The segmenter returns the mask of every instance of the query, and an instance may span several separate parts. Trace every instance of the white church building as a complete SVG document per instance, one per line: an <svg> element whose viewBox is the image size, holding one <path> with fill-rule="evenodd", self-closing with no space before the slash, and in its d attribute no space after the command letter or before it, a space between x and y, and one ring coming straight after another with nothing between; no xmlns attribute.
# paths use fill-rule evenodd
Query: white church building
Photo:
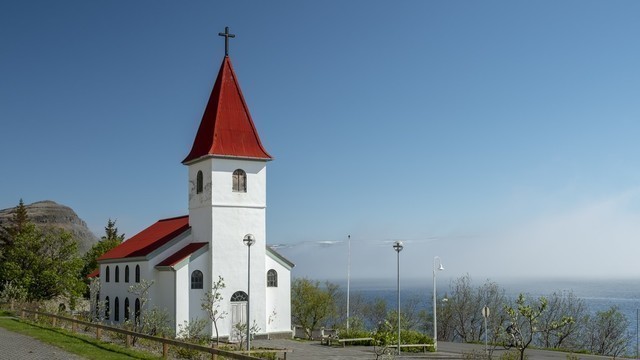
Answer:
<svg viewBox="0 0 640 360"><path fill-rule="evenodd" d="M121 323L127 320L133 321L140 312L140 301L128 289L142 280L153 281L145 307L167 309L175 331L186 321L209 318L201 308L202 297L221 276L226 286L221 292L222 298L220 310L227 313L226 317L218 321L219 336L233 340L238 335L234 328L235 323L246 324L248 309L251 324L255 323L259 329L257 337L291 337L291 270L294 265L266 244L266 180L267 164L272 158L262 144L249 112L227 52L223 60L191 150L182 163L188 167L188 215L158 221L105 254L98 259L100 288L99 299L105 306L105 318L107 322ZM256 242L249 248L243 240L250 234ZM212 322L208 327L209 334L215 335Z"/></svg>

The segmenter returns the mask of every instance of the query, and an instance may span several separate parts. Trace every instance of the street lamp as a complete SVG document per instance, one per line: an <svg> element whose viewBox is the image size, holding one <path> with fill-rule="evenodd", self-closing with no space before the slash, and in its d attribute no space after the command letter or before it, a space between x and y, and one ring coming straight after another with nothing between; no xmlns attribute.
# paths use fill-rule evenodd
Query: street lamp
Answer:
<svg viewBox="0 0 640 360"><path fill-rule="evenodd" d="M435 255L433 263L433 310L434 322L433 320L434 329L433 333L434 337L433 339L434 343L434 351L437 351L437 313L436 306L437 308L436 297L436 270L442 271L444 269L440 257ZM436 260L439 265L436 269Z"/></svg>
<svg viewBox="0 0 640 360"><path fill-rule="evenodd" d="M397 252L397 304L398 308L397 312L398 322L398 341L397 354L400 355L401 348L400 347L401 340L400 337L400 261L399 254L403 249L403 243L400 241L395 241L393 245L393 249Z"/></svg>
<svg viewBox="0 0 640 360"><path fill-rule="evenodd" d="M346 327L347 333L349 330L349 319L350 293L350 270L351 260L350 262L351 248L350 235L348 235L348 254L347 275L347 289L346 310Z"/></svg>
<svg viewBox="0 0 640 360"><path fill-rule="evenodd" d="M250 248L256 242L254 235L248 233L243 239L243 243L247 246L248 250L248 267L247 282L248 280L247 287L247 314L246 345L247 351L250 351L250 292L250 274L251 269L250 256Z"/></svg>

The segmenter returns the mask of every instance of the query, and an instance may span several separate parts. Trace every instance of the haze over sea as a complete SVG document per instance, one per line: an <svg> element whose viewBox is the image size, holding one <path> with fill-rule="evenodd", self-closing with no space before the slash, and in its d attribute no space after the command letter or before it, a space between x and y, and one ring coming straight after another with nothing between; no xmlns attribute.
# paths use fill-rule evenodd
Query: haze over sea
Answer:
<svg viewBox="0 0 640 360"><path fill-rule="evenodd" d="M590 314L607 310L612 306L617 306L626 317L629 322L628 332L631 340L629 348L629 353L634 353L636 345L637 324L637 309L640 309L640 279L621 278L605 279L571 279L541 278L515 279L490 279L504 288L507 296L514 299L519 293L524 293L536 298L550 295L554 292L571 291L578 297L584 300ZM384 298L392 309L396 306L396 280L384 279L374 280L351 279L351 295L360 293L365 299ZM401 304L407 298L424 297L423 305L429 307L428 311L431 312L432 284L432 279L430 275L422 281L401 279ZM450 292L450 279L438 279L437 290L439 298ZM332 281L339 284L342 290L346 291L346 280ZM474 286L479 285L485 281L478 279L473 279Z"/></svg>

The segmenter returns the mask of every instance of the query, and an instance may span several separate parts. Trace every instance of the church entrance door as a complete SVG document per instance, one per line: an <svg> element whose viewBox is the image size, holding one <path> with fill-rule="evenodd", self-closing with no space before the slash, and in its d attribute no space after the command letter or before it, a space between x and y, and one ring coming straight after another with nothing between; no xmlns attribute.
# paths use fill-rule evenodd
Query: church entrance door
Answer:
<svg viewBox="0 0 640 360"><path fill-rule="evenodd" d="M231 298L231 322L230 341L236 342L240 342L246 333L246 332L248 295L242 291L237 291Z"/></svg>
<svg viewBox="0 0 640 360"><path fill-rule="evenodd" d="M240 328L245 328L247 319L246 320L247 302L235 302L231 304L231 323L232 321L231 341L238 342L240 341L242 336L243 336L247 333Z"/></svg>

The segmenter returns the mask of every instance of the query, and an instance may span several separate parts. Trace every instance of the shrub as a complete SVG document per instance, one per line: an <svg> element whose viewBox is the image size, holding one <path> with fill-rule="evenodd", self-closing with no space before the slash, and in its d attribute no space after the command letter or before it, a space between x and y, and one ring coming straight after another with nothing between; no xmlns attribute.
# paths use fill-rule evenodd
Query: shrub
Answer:
<svg viewBox="0 0 640 360"><path fill-rule="evenodd" d="M184 321L184 323L178 325L179 330L177 336L181 340L188 343L203 345L207 343L207 336L203 334L207 321L203 319L195 319L190 322ZM174 349L178 358L185 359L199 359L203 357L203 354L199 351L181 347L175 347Z"/></svg>
<svg viewBox="0 0 640 360"><path fill-rule="evenodd" d="M344 339L365 338L371 338L374 336L370 331L354 329L350 329L349 331L344 330L339 332L339 339ZM367 340L363 341L351 342L345 344L347 345L371 345L370 341Z"/></svg>
<svg viewBox="0 0 640 360"><path fill-rule="evenodd" d="M433 344L432 338L426 335L414 330L401 330L401 344ZM422 348L415 347L411 348L403 348L402 351L409 352L422 352ZM433 347L428 348L429 351L434 351Z"/></svg>

